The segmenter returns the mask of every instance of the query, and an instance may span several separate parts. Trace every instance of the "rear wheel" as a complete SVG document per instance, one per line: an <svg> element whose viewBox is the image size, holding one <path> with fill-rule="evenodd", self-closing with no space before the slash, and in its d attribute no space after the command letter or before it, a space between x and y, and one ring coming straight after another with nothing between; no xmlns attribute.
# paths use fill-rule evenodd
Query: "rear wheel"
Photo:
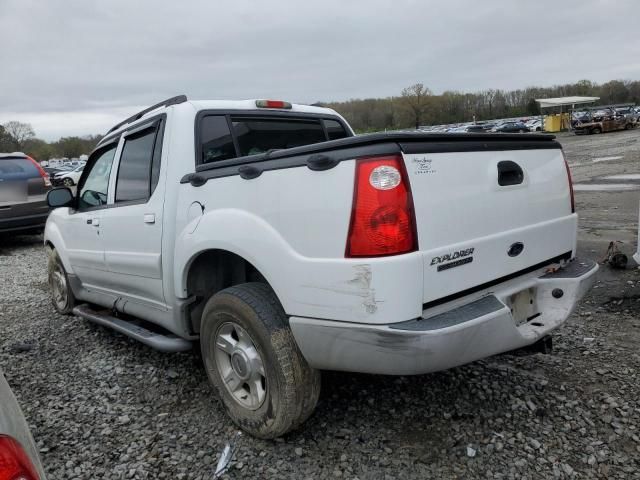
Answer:
<svg viewBox="0 0 640 480"><path fill-rule="evenodd" d="M629 130L634 127L633 126L631 123L627 123L625 126L625 130Z"/></svg>
<svg viewBox="0 0 640 480"><path fill-rule="evenodd" d="M71 313L76 304L76 300L69 283L68 276L56 251L52 249L49 254L48 267L48 281L52 297L52 303L57 312L66 315Z"/></svg>
<svg viewBox="0 0 640 480"><path fill-rule="evenodd" d="M517 132L521 133L525 133L527 131L523 129L521 129Z"/></svg>
<svg viewBox="0 0 640 480"><path fill-rule="evenodd" d="M227 412L233 421L241 428L252 435L261 438L276 438L299 426L312 414L318 399L320 390L320 373L309 366L299 350L288 326L286 315L273 291L267 285L260 283L246 283L223 290L212 297L207 303L203 311L201 329L201 347L203 360L208 377L220 396Z"/></svg>
<svg viewBox="0 0 640 480"><path fill-rule="evenodd" d="M592 135L593 134L600 134L602 131L600 127L596 127L591 130Z"/></svg>

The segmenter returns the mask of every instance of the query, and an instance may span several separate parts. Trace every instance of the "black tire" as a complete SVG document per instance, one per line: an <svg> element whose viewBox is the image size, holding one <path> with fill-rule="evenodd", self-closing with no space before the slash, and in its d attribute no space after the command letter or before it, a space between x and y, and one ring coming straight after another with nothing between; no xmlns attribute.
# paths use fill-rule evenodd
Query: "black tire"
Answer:
<svg viewBox="0 0 640 480"><path fill-rule="evenodd" d="M207 375L218 393L230 418L243 430L258 438L271 439L281 436L301 425L312 413L317 403L320 391L320 371L310 368L299 350L287 322L287 317L274 292L268 285L261 283L246 283L222 290L208 301L203 311L200 336L202 356ZM230 325L235 325L244 329L261 358L261 363L264 367L264 382L265 398L256 409L247 408L236 399L224 382L221 371L224 367L218 364L216 340L220 331Z"/></svg>
<svg viewBox="0 0 640 480"><path fill-rule="evenodd" d="M629 130L633 128L633 125L631 123L627 123L626 125L625 123L625 130Z"/></svg>
<svg viewBox="0 0 640 480"><path fill-rule="evenodd" d="M520 133L524 133L527 131L523 129L521 129L517 132Z"/></svg>
<svg viewBox="0 0 640 480"><path fill-rule="evenodd" d="M597 127L596 127L592 129L591 129L590 133L593 134L598 134L602 133L602 132L601 128Z"/></svg>
<svg viewBox="0 0 640 480"><path fill-rule="evenodd" d="M57 312L61 314L67 315L71 314L73 309L76 305L76 299L70 285L67 273L55 249L49 250L48 269L48 281L51 294L52 303Z"/></svg>
<svg viewBox="0 0 640 480"><path fill-rule="evenodd" d="M66 177L68 178L64 178L62 183L63 183L64 186L69 187L73 186L74 185L74 181L70 178Z"/></svg>

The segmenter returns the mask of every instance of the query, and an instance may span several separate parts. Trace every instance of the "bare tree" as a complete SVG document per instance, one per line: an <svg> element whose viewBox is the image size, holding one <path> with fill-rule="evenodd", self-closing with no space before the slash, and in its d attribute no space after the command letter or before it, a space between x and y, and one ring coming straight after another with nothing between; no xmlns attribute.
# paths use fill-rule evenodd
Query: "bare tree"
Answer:
<svg viewBox="0 0 640 480"><path fill-rule="evenodd" d="M25 141L34 137L35 133L31 125L27 123L24 123L16 121L10 121L4 124L4 129L6 133L10 136L15 146L16 150L22 150Z"/></svg>
<svg viewBox="0 0 640 480"><path fill-rule="evenodd" d="M409 108L415 121L415 128L418 129L421 123L422 118L426 111L429 102L429 98L433 93L421 83L417 83L402 90L401 97L406 106Z"/></svg>

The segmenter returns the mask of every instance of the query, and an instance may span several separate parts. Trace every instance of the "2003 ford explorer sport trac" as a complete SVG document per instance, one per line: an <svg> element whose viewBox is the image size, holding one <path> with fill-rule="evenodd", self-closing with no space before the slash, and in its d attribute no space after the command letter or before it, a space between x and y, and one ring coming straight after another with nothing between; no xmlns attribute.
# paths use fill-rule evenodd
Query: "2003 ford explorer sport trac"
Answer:
<svg viewBox="0 0 640 480"><path fill-rule="evenodd" d="M186 350L199 340L206 371L234 422L256 437L273 438L299 426L312 412L318 399L322 369L397 375L409 375L442 370L538 342L565 321L592 282L598 265L576 259L576 223L570 174L560 145L550 136L535 134L446 134L390 133L355 136L346 121L333 110L278 101L191 101L180 95L147 109L112 128L91 155L74 194L64 187L50 192L48 201L54 209L46 224L45 243L50 252L49 280L56 309L109 327L164 351Z"/></svg>

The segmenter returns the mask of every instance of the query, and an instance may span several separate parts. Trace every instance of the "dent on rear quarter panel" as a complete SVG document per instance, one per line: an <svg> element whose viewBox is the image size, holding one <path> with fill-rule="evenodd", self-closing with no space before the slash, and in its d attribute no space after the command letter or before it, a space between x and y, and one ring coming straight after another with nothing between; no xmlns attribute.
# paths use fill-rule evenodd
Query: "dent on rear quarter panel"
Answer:
<svg viewBox="0 0 640 480"><path fill-rule="evenodd" d="M369 264L358 264L352 266L353 272L353 277L342 282L337 282L331 286L304 284L303 287L327 291L334 293L345 295L358 297L362 299L361 304L365 313L370 314L374 314L377 310L377 304L375 296L375 289L371 287L373 275L371 265Z"/></svg>

